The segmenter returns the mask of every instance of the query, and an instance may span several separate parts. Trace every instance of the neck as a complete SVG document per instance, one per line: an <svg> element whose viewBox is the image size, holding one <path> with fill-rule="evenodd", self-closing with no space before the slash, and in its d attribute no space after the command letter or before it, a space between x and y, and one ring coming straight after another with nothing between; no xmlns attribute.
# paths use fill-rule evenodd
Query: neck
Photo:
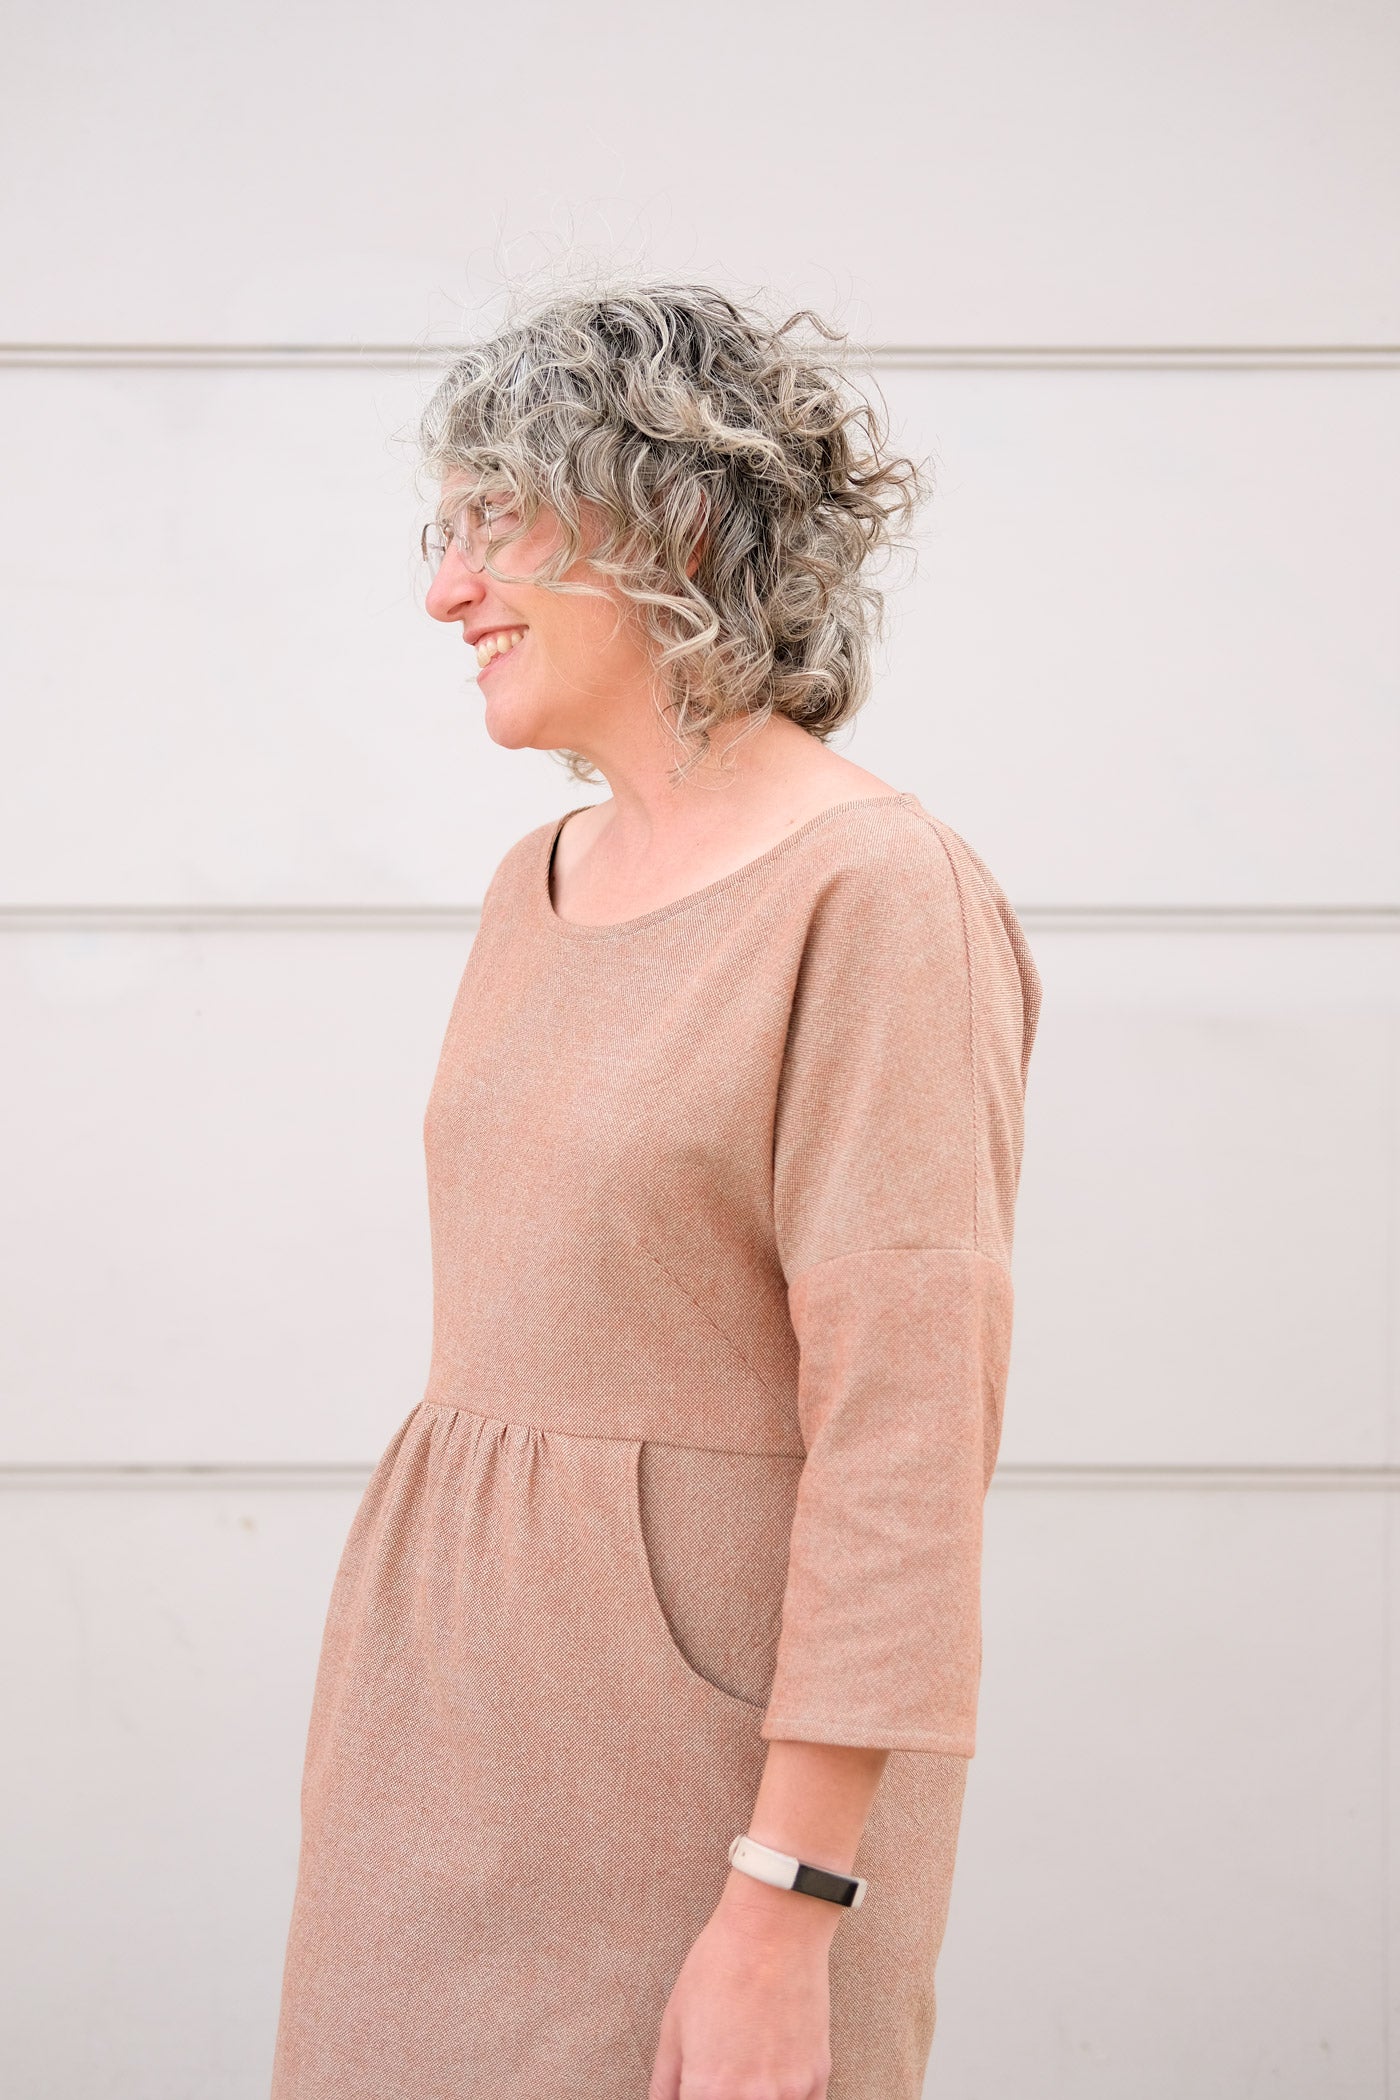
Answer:
<svg viewBox="0 0 1400 2100"><path fill-rule="evenodd" d="M770 804L776 791L813 756L815 739L787 717L771 717L755 729L748 718L715 729L707 755L678 781L671 776L681 748L653 714L643 735L610 739L607 747L584 752L607 781L613 806L608 828L615 846L629 854L644 854L661 837L682 847L701 843L716 830Z"/></svg>

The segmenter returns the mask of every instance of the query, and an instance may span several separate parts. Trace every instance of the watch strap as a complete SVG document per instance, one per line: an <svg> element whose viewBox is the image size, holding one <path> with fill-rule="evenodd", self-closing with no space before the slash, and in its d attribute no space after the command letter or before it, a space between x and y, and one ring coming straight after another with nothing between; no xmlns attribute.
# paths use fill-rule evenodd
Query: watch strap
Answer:
<svg viewBox="0 0 1400 2100"><path fill-rule="evenodd" d="M729 1861L738 1870L769 1885L805 1894L852 1909L859 1907L866 1893L867 1883L864 1879L814 1866L762 1844L744 1834L732 1840L728 1853Z"/></svg>

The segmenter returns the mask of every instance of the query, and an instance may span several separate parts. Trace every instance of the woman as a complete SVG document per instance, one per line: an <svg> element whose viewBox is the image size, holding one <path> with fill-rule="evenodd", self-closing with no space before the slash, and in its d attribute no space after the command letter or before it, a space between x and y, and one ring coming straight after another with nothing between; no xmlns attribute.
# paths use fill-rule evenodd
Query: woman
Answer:
<svg viewBox="0 0 1400 2100"><path fill-rule="evenodd" d="M605 776L612 795L530 831L497 866L449 1022L425 1121L434 1270L434 1348L426 1393L388 1444L353 1523L330 1604L302 1785L303 1839L274 2071L274 2100L914 2100L925 2066L980 1672L981 1511L999 1440L1011 1322L1009 1255L1039 978L1007 899L971 847L916 800L827 748L864 699L881 603L866 573L924 489L916 467L885 455L880 421L809 349L709 287L637 284L547 299L453 364L424 416L425 461L440 490L428 610L474 649L493 741L562 753L575 779Z"/></svg>

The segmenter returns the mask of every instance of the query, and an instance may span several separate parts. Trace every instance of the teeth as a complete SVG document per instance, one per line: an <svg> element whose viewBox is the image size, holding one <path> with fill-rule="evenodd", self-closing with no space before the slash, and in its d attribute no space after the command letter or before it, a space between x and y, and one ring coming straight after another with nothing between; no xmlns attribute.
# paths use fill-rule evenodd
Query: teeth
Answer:
<svg viewBox="0 0 1400 2100"><path fill-rule="evenodd" d="M484 637L476 646L479 667L484 668L498 655L504 653L522 639L526 629L496 631Z"/></svg>

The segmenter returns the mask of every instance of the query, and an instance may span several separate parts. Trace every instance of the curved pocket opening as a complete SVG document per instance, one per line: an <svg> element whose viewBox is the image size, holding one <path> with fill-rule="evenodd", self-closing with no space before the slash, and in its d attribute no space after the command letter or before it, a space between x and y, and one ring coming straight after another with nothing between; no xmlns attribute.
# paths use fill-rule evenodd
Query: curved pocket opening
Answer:
<svg viewBox="0 0 1400 2100"><path fill-rule="evenodd" d="M775 1668L792 1517L802 1459L715 1451L643 1441L634 1446L632 1510L638 1556L658 1631L676 1665L713 1695L754 1714L766 1709Z"/></svg>

